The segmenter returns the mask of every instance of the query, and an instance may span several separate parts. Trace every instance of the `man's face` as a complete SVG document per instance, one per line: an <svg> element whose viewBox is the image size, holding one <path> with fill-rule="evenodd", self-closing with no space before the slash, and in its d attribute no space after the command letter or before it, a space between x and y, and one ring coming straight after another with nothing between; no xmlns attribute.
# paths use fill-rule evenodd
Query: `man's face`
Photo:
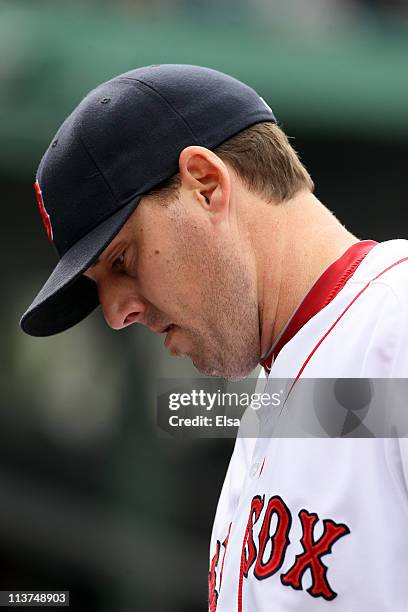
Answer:
<svg viewBox="0 0 408 612"><path fill-rule="evenodd" d="M181 188L178 200L164 205L151 196L144 197L126 224L86 274L97 283L99 298L107 323L114 329L120 329L133 323L141 323L156 333L166 334L165 346L173 356L189 356L196 367L202 374L240 380L248 375L259 362L260 354L259 324L255 275L238 233L228 221L214 221L214 213L197 199L192 191Z"/></svg>

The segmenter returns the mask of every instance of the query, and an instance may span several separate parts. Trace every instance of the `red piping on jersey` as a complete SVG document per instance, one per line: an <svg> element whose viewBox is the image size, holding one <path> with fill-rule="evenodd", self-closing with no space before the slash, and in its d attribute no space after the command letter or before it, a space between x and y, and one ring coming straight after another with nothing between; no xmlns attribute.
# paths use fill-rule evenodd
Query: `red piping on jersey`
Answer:
<svg viewBox="0 0 408 612"><path fill-rule="evenodd" d="M354 273L357 268L372 248L378 244L376 241L368 240L357 242L347 249L344 254L326 269L309 291L293 314L286 327L271 349L268 355L261 363L268 375L273 362L281 350L310 319L331 302L344 286L347 281Z"/></svg>
<svg viewBox="0 0 408 612"><path fill-rule="evenodd" d="M366 284L355 296L330 327L325 333L312 350L304 362L294 380L292 384L288 394L285 400L286 401L295 384L300 377L308 363L314 354L325 339L349 309L352 305L372 283L385 273L394 267L404 262L408 261L408 256L395 262L383 270L379 273Z"/></svg>

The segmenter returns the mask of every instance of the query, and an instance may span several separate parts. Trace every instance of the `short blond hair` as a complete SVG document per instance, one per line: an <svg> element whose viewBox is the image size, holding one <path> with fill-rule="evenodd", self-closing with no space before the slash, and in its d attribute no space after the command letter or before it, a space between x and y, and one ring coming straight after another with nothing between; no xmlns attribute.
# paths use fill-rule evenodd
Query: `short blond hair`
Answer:
<svg viewBox="0 0 408 612"><path fill-rule="evenodd" d="M314 191L314 183L294 148L290 144L287 136L277 124L269 122L254 124L219 145L214 151L225 163L229 164L246 187L267 201L280 202L291 199L301 190ZM176 199L181 182L180 175L177 173L162 183L148 194L155 196L163 203Z"/></svg>

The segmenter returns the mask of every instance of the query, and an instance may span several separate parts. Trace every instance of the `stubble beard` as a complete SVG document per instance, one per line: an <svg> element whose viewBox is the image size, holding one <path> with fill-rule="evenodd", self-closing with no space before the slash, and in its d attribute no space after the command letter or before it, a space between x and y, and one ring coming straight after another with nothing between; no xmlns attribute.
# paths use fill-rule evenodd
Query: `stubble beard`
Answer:
<svg viewBox="0 0 408 612"><path fill-rule="evenodd" d="M200 319L203 323L202 331L192 330L194 353L191 357L193 364L199 372L207 376L220 377L233 381L241 380L247 377L259 363L260 355L259 320L255 286L245 262L225 253L219 253L216 261L212 260L213 266L212 279L203 295L203 300Z"/></svg>
<svg viewBox="0 0 408 612"><path fill-rule="evenodd" d="M184 261L187 284L195 289L197 300L197 319L186 325L184 329L192 341L193 349L189 356L197 370L204 375L224 378L232 381L245 379L260 362L260 334L256 276L255 272L251 271L242 249L242 245L225 236L221 241L211 240L203 234L202 230L180 211L177 205L170 211L175 230L175 242L178 252L173 254L176 262ZM201 279L199 285L195 284L197 279Z"/></svg>

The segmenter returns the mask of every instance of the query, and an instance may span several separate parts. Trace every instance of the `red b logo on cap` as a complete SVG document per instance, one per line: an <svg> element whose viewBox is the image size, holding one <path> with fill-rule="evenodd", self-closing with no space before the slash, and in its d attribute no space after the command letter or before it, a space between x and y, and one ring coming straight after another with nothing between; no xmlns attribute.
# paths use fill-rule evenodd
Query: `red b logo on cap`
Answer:
<svg viewBox="0 0 408 612"><path fill-rule="evenodd" d="M52 241L53 239L53 235L51 223L50 218L45 208L43 200L42 193L38 180L34 184L34 188L36 193L38 205L42 220L49 240Z"/></svg>

